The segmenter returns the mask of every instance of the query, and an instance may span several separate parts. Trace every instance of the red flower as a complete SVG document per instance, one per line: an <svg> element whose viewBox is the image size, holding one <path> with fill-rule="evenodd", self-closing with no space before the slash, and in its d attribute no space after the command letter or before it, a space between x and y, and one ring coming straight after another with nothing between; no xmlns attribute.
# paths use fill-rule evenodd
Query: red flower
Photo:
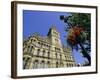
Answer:
<svg viewBox="0 0 100 80"><path fill-rule="evenodd" d="M78 27L76 26L72 28L69 30L68 38L67 39L71 44L75 45L77 42L76 38L79 36L80 36L80 35L83 30L81 27Z"/></svg>
<svg viewBox="0 0 100 80"><path fill-rule="evenodd" d="M80 34L83 30L81 27L75 27L73 28L74 34L74 35L79 36Z"/></svg>

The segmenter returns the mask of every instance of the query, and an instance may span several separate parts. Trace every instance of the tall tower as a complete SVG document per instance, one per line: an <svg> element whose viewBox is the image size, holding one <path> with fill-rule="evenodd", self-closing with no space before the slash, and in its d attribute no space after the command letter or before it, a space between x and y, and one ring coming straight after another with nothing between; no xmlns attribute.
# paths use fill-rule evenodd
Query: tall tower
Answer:
<svg viewBox="0 0 100 80"><path fill-rule="evenodd" d="M49 31L47 36L51 39L52 45L56 46L57 47L62 47L60 37L60 35L55 26L52 26Z"/></svg>

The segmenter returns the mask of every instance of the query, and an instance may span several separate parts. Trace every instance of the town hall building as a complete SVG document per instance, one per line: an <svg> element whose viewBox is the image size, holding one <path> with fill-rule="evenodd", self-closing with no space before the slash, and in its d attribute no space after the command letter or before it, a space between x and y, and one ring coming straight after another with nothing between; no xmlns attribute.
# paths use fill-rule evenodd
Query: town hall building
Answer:
<svg viewBox="0 0 100 80"><path fill-rule="evenodd" d="M30 36L26 39L23 42L23 69L33 69L48 68L58 68L71 67L76 66L75 60L74 60L71 49L68 47L64 47L62 43L61 44L60 34L54 26L52 26L49 30L49 31L47 35L48 36L43 37L45 36L39 36L41 35L37 34L36 33Z"/></svg>

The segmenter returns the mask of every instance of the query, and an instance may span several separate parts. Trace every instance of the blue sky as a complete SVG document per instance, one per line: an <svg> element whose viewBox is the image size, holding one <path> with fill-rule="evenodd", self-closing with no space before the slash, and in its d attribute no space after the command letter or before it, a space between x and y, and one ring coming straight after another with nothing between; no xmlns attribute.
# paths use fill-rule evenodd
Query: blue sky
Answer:
<svg viewBox="0 0 100 80"><path fill-rule="evenodd" d="M66 40L64 36L68 35L67 34L64 29L65 29L65 25L63 21L60 20L60 15L65 15L66 16L70 15L70 13L64 12L54 12L40 11L25 10L23 10L23 37L26 38L30 35L36 32L37 32L42 36L46 36L49 30L52 25L55 25L57 29L60 34L61 39L62 43L62 44L66 44ZM73 51L73 55L75 59L76 62L79 63L84 63L84 60L78 51L74 50Z"/></svg>

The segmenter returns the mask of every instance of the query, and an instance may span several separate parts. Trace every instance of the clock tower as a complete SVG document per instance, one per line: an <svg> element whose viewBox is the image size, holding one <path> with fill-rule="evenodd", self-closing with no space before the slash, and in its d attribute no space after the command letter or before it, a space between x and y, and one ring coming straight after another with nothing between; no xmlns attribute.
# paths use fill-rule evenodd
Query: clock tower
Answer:
<svg viewBox="0 0 100 80"><path fill-rule="evenodd" d="M51 39L52 46L53 45L57 47L62 47L60 37L60 35L55 26L52 26L49 31L47 36Z"/></svg>

